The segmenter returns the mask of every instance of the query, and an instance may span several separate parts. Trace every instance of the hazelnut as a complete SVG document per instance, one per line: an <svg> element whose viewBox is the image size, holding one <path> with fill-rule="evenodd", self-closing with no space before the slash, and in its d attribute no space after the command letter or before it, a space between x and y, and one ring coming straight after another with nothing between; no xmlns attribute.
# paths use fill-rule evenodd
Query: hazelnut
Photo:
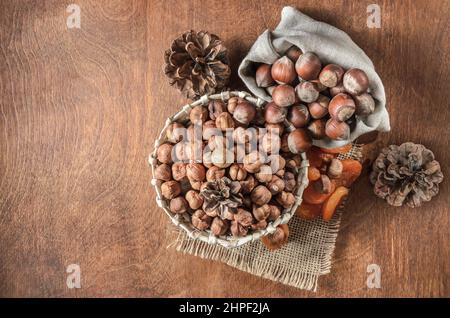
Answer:
<svg viewBox="0 0 450 318"><path fill-rule="evenodd" d="M354 69L349 69L344 75L343 80L343 84L347 92L351 94L358 95L367 91L369 86L369 80L366 74L363 70L356 68L352 68Z"/></svg>
<svg viewBox="0 0 450 318"><path fill-rule="evenodd" d="M322 92L323 92L328 89L327 88L327 87L322 84L318 79L313 80L309 81L313 84L317 91Z"/></svg>
<svg viewBox="0 0 450 318"><path fill-rule="evenodd" d="M168 143L163 143L165 144L160 145L157 150L157 158L159 162L163 163L168 164L172 163L172 151L173 147L172 145Z"/></svg>
<svg viewBox="0 0 450 318"><path fill-rule="evenodd" d="M235 163L236 164L232 164L229 169L229 175L232 180L242 181L243 179L244 181L247 176L247 172L243 167L243 165Z"/></svg>
<svg viewBox="0 0 450 318"><path fill-rule="evenodd" d="M215 123L217 128L221 130L222 131L226 131L226 129L234 128L235 125L232 117L229 112L224 112L217 116Z"/></svg>
<svg viewBox="0 0 450 318"><path fill-rule="evenodd" d="M290 208L294 205L295 201L295 198L293 194L289 192L288 192L283 191L278 194L277 194L275 198L278 203L285 209Z"/></svg>
<svg viewBox="0 0 450 318"><path fill-rule="evenodd" d="M272 94L273 102L280 107L286 107L290 106L295 103L296 98L295 95L295 91L293 87L288 85L282 84L284 85L280 85L275 88Z"/></svg>
<svg viewBox="0 0 450 318"><path fill-rule="evenodd" d="M289 233L289 229L287 225L286 224L282 224L278 226L277 227L274 233L266 235L262 239L263 244L270 250L275 250L280 248L288 242Z"/></svg>
<svg viewBox="0 0 450 318"><path fill-rule="evenodd" d="M283 178L285 185L285 190L289 192L292 192L294 189L296 185L296 181L295 176L292 172L285 172Z"/></svg>
<svg viewBox="0 0 450 318"><path fill-rule="evenodd" d="M267 64L262 64L257 68L255 77L256 83L258 87L263 87L265 88L270 86L274 84L274 81L271 74L271 66Z"/></svg>
<svg viewBox="0 0 450 318"><path fill-rule="evenodd" d="M204 150L202 158L202 162L205 167L207 168L211 168L213 166L212 161L212 153L207 146Z"/></svg>
<svg viewBox="0 0 450 318"><path fill-rule="evenodd" d="M241 187L241 191L243 194L247 194L252 192L257 183L253 175L248 175L246 179L242 181L240 181Z"/></svg>
<svg viewBox="0 0 450 318"><path fill-rule="evenodd" d="M342 174L343 170L343 166L342 162L338 159L333 158L330 163L328 167L327 173L330 178L340 178Z"/></svg>
<svg viewBox="0 0 450 318"><path fill-rule="evenodd" d="M234 153L224 147L218 147L212 152L211 156L211 160L212 164L220 168L226 168L230 166L234 161Z"/></svg>
<svg viewBox="0 0 450 318"><path fill-rule="evenodd" d="M316 101L313 102L308 104L308 108L311 116L312 118L317 119L321 118L328 114L328 109L330 100L327 96L321 95L320 94Z"/></svg>
<svg viewBox="0 0 450 318"><path fill-rule="evenodd" d="M221 133L220 129L217 128L214 120L209 120L204 123L202 129L202 134L203 140L208 140L213 136L220 135Z"/></svg>
<svg viewBox="0 0 450 318"><path fill-rule="evenodd" d="M220 114L226 111L226 108L223 102L219 100L211 100L208 105L208 110L210 119L214 121Z"/></svg>
<svg viewBox="0 0 450 318"><path fill-rule="evenodd" d="M274 62L271 68L271 73L273 80L274 80L279 84L289 84L294 81L296 77L296 73L294 64L291 59L290 59L286 56L284 56Z"/></svg>
<svg viewBox="0 0 450 318"><path fill-rule="evenodd" d="M310 115L308 109L305 105L297 105L290 107L287 119L295 126L293 127L299 128L304 127L308 122L310 118Z"/></svg>
<svg viewBox="0 0 450 318"><path fill-rule="evenodd" d="M271 204L270 206L269 204L270 211L270 215L269 213L268 220L270 221L274 221L280 217L281 213L281 211L279 207Z"/></svg>
<svg viewBox="0 0 450 318"><path fill-rule="evenodd" d="M375 109L375 102L372 96L368 93L361 93L363 94L353 96L353 98L355 102L356 109L355 111L356 115L361 116L367 116L373 113Z"/></svg>
<svg viewBox="0 0 450 318"><path fill-rule="evenodd" d="M195 123L200 121L202 123L206 122L209 118L208 110L206 107L200 106L195 106L190 110L189 117L191 123Z"/></svg>
<svg viewBox="0 0 450 318"><path fill-rule="evenodd" d="M325 174L321 174L320 178L318 180L314 181L313 186L316 192L318 192L324 194L329 194L334 191L334 186L331 182L330 178L326 175Z"/></svg>
<svg viewBox="0 0 450 318"><path fill-rule="evenodd" d="M258 221L266 220L269 217L271 210L268 204L265 204L261 206L254 206L253 209L253 214L254 218Z"/></svg>
<svg viewBox="0 0 450 318"><path fill-rule="evenodd" d="M302 160L301 156L298 154L296 155L291 155L288 160L286 164L286 167L290 169L294 169L300 167Z"/></svg>
<svg viewBox="0 0 450 318"><path fill-rule="evenodd" d="M166 164L160 164L154 171L154 178L165 181L170 181L172 178L171 168L170 165Z"/></svg>
<svg viewBox="0 0 450 318"><path fill-rule="evenodd" d="M321 139L325 138L326 134L325 133L325 125L326 123L324 119L316 119L309 124L307 128L309 132L313 139Z"/></svg>
<svg viewBox="0 0 450 318"><path fill-rule="evenodd" d="M194 181L201 181L205 180L206 174L205 168L202 164L198 163L191 163L186 166L186 174L189 180Z"/></svg>
<svg viewBox="0 0 450 318"><path fill-rule="evenodd" d="M177 162L172 165L172 175L175 180L178 181L186 177L186 164L181 162Z"/></svg>
<svg viewBox="0 0 450 318"><path fill-rule="evenodd" d="M269 123L265 123L265 128L266 128L268 133L272 133L280 135L282 135L284 131L284 124L280 123L274 124Z"/></svg>
<svg viewBox="0 0 450 318"><path fill-rule="evenodd" d="M227 221L223 220L219 217L215 217L212 222L211 225L211 232L213 235L218 236L224 235L227 231L229 226Z"/></svg>
<svg viewBox="0 0 450 318"><path fill-rule="evenodd" d="M203 198L198 191L190 190L186 193L185 198L188 203L190 208L194 210L199 209L203 204Z"/></svg>
<svg viewBox="0 0 450 318"><path fill-rule="evenodd" d="M270 102L265 106L264 111L264 116L266 123L276 124L279 123L283 123L286 118L287 110L286 108L281 107L277 106L274 102Z"/></svg>
<svg viewBox="0 0 450 318"><path fill-rule="evenodd" d="M213 166L209 168L206 173L206 180L210 182L215 180L223 178L225 175L225 169L220 169L219 167Z"/></svg>
<svg viewBox="0 0 450 318"><path fill-rule="evenodd" d="M257 187L252 190L251 196L252 202L260 206L266 204L271 200L272 196L270 192L266 187L262 185L258 185Z"/></svg>
<svg viewBox="0 0 450 318"><path fill-rule="evenodd" d="M270 166L266 165L262 165L259 172L255 173L255 178L261 183L266 183L271 181L272 179L272 170Z"/></svg>
<svg viewBox="0 0 450 318"><path fill-rule="evenodd" d="M267 228L267 222L266 220L262 220L260 221L255 223L251 225L252 230L256 231L257 230L262 230L266 228Z"/></svg>
<svg viewBox="0 0 450 318"><path fill-rule="evenodd" d="M326 124L325 128L325 132L328 137L335 140L345 140L349 138L350 136L350 128L348 124L344 122L340 122L334 119L329 119Z"/></svg>
<svg viewBox="0 0 450 318"><path fill-rule="evenodd" d="M199 230L205 230L209 228L211 224L212 220L213 219L204 212L205 211L200 210L196 210L193 214L191 218L191 223L192 221L193 226Z"/></svg>
<svg viewBox="0 0 450 318"><path fill-rule="evenodd" d="M241 208L240 207L235 215L234 220L240 224L245 227L250 227L253 222L253 217L251 213Z"/></svg>
<svg viewBox="0 0 450 318"><path fill-rule="evenodd" d="M301 128L298 128L293 131L289 133L288 140L288 146L290 151L295 154L303 152L306 152L312 145L312 140L306 130Z"/></svg>
<svg viewBox="0 0 450 318"><path fill-rule="evenodd" d="M307 103L311 103L317 100L319 95L319 92L313 83L306 81L302 82L296 86L295 91L300 101Z"/></svg>
<svg viewBox="0 0 450 318"><path fill-rule="evenodd" d="M254 173L258 172L262 164L264 163L265 159L261 153L257 151L253 151L245 156L243 160L244 168L246 170L251 173Z"/></svg>
<svg viewBox="0 0 450 318"><path fill-rule="evenodd" d="M293 45L286 51L285 55L290 58L293 62L294 64L302 54L302 53L301 49L294 45Z"/></svg>
<svg viewBox="0 0 450 318"><path fill-rule="evenodd" d="M271 170L273 174L274 174L285 167L286 163L285 159L282 156L275 154L268 156L268 161L270 164Z"/></svg>
<svg viewBox="0 0 450 318"><path fill-rule="evenodd" d="M329 104L329 110L330 116L338 121L345 121L349 119L353 115L355 111L355 103L350 95L344 93L340 93L332 98Z"/></svg>
<svg viewBox="0 0 450 318"><path fill-rule="evenodd" d="M247 235L248 231L248 228L235 221L232 221L231 223L230 230L231 234L236 237L241 237Z"/></svg>
<svg viewBox="0 0 450 318"><path fill-rule="evenodd" d="M178 162L187 161L189 157L189 155L187 152L187 142L183 141L181 141L173 146L173 153L174 157L173 160L174 162Z"/></svg>
<svg viewBox="0 0 450 318"><path fill-rule="evenodd" d="M281 143L279 135L272 132L273 133L266 133L263 137L261 142L261 146L263 151L268 154L274 153L278 153L280 149L280 143Z"/></svg>
<svg viewBox="0 0 450 318"><path fill-rule="evenodd" d="M342 93L346 93L345 86L344 88L343 84L340 84L336 86L329 89L329 92L332 98L338 94Z"/></svg>
<svg viewBox="0 0 450 318"><path fill-rule="evenodd" d="M236 107L239 102L244 101L241 98L237 97L231 97L228 101L227 105L227 109L229 113L233 114Z"/></svg>
<svg viewBox="0 0 450 318"><path fill-rule="evenodd" d="M164 198L169 199L173 199L173 198L178 196L181 192L181 188L179 182L172 180L171 181L167 181L161 184L161 192Z"/></svg>
<svg viewBox="0 0 450 318"><path fill-rule="evenodd" d="M181 141L183 139L185 131L185 127L181 124L177 122L174 122L168 126L166 130L166 137L169 142L173 143L177 143Z"/></svg>
<svg viewBox="0 0 450 318"><path fill-rule="evenodd" d="M191 186L191 188L195 190L200 191L201 187L203 183L202 181L197 181L189 180L189 182Z"/></svg>
<svg viewBox="0 0 450 318"><path fill-rule="evenodd" d="M188 209L188 203L184 197L179 196L170 200L169 207L170 211L171 211L174 213L180 213L178 214L185 213Z"/></svg>
<svg viewBox="0 0 450 318"><path fill-rule="evenodd" d="M288 139L289 133L284 133L281 137L281 141L280 148L282 152L288 153L290 152L288 144Z"/></svg>
<svg viewBox="0 0 450 318"><path fill-rule="evenodd" d="M275 175L273 175L270 181L267 186L272 195L274 195L284 190L285 188L285 182L279 177Z"/></svg>
<svg viewBox="0 0 450 318"><path fill-rule="evenodd" d="M334 64L327 64L322 70L319 75L319 80L324 86L329 87L334 87L338 85L342 80L345 71L344 70L341 66Z"/></svg>
<svg viewBox="0 0 450 318"><path fill-rule="evenodd" d="M306 52L300 56L296 62L295 67L297 73L299 77L300 77L304 80L310 80L317 79L321 69L322 65L320 60L317 55L311 52Z"/></svg>
<svg viewBox="0 0 450 318"><path fill-rule="evenodd" d="M284 170L286 169L282 169L278 171L277 171L275 175L281 178L282 177L283 177L286 171Z"/></svg>
<svg viewBox="0 0 450 318"><path fill-rule="evenodd" d="M237 105L233 114L234 119L240 123L244 125L247 125L255 118L256 112L255 106L247 102L242 102Z"/></svg>

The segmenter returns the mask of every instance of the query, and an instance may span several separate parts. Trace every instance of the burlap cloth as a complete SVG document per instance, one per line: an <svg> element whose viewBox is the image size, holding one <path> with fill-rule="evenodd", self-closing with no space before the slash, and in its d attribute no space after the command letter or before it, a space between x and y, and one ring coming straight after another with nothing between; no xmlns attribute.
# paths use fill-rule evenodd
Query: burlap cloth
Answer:
<svg viewBox="0 0 450 318"><path fill-rule="evenodd" d="M330 272L332 256L337 238L343 206L341 206L330 222L325 222L320 219L310 221L301 219L295 215L288 223L290 231L288 244L276 251L270 251L259 241L252 242L234 249L227 249L218 245L212 245L190 238L182 231L177 230L178 236L171 246L175 246L177 251L197 256L203 258L222 262L243 271L265 278L302 289L316 291L319 277ZM355 144L348 153L339 155L340 159L350 158L361 159L361 146Z"/></svg>

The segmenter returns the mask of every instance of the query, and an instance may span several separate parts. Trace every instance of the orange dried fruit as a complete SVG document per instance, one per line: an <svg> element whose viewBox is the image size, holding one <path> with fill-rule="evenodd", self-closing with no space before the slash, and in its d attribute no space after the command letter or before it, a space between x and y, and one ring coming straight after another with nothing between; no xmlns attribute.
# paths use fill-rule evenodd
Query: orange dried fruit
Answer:
<svg viewBox="0 0 450 318"><path fill-rule="evenodd" d="M341 160L343 166L342 171L341 177L337 179L337 184L347 187L350 187L353 183L360 175L362 171L362 165L358 160L350 159L343 159L345 160Z"/></svg>
<svg viewBox="0 0 450 318"><path fill-rule="evenodd" d="M266 247L270 250L275 250L280 248L287 243L289 235L289 228L287 224L282 224L278 226L277 225L276 231L261 238L261 240Z"/></svg>
<svg viewBox="0 0 450 318"><path fill-rule="evenodd" d="M317 218L321 213L322 212L321 207L323 206L316 204L311 204L304 202L302 202L302 203L299 207L296 212L296 215L303 219L310 220Z"/></svg>
<svg viewBox="0 0 450 318"><path fill-rule="evenodd" d="M321 151L327 153L331 154L335 154L346 153L351 150L352 146L352 144L348 144L343 146L335 148L320 148Z"/></svg>
<svg viewBox="0 0 450 318"><path fill-rule="evenodd" d="M306 203L313 204L322 204L331 194L334 190L334 182L333 184L333 188L331 192L329 193L321 193L316 190L317 187L314 186L314 182L310 184L306 188L303 193L303 199Z"/></svg>
<svg viewBox="0 0 450 318"><path fill-rule="evenodd" d="M308 170L308 177L309 181L314 181L319 179L321 174L318 168L314 167L309 167Z"/></svg>
<svg viewBox="0 0 450 318"><path fill-rule="evenodd" d="M332 218L337 209L340 205L344 199L344 198L348 196L349 192L349 189L345 187L341 186L334 191L324 203L322 206L322 214L323 220L328 221Z"/></svg>

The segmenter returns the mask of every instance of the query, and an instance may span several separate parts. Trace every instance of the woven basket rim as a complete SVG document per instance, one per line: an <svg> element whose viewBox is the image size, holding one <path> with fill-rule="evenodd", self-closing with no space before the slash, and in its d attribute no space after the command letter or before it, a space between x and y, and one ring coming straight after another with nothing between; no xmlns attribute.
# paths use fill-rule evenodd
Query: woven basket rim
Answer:
<svg viewBox="0 0 450 318"><path fill-rule="evenodd" d="M158 147L165 142L166 130L171 123L182 120L185 120L192 108L198 106L207 106L210 100L219 100L226 102L232 97L239 97L246 100L259 108L263 107L267 102L244 91L225 91L220 93L202 96L197 100L191 103L185 105L175 114L167 119L157 139L155 140L153 152L149 156L149 162L152 173L151 185L156 189L156 201L158 206L163 209L174 225L185 231L190 238L200 240L209 244L218 244L226 248L234 248L259 239L268 234L275 232L277 226L281 224L286 224L290 220L301 203L303 192L308 184L308 179L307 175L309 163L306 157L305 153L301 153L302 161L301 166L297 172L297 186L294 195L296 199L294 205L289 209L284 209L280 216L275 221L269 222L265 229L253 231L245 236L241 237L225 236L216 237L207 230L201 231L195 228L185 214L177 214L170 211L166 201L163 197L161 191L160 186L154 176L157 163L156 155ZM289 121L285 120L284 124L289 132L295 129Z"/></svg>

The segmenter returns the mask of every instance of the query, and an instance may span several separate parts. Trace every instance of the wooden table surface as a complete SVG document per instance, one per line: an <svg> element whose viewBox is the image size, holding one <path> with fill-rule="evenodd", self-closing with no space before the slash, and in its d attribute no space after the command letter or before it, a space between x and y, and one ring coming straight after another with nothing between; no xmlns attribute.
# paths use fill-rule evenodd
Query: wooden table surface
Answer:
<svg viewBox="0 0 450 318"><path fill-rule="evenodd" d="M81 28L68 29L66 7L71 1L0 1L0 296L45 296L68 297L96 296L227 297L311 297L450 296L449 179L444 179L438 196L421 208L392 208L372 194L367 175L361 177L351 193L337 241L331 274L320 278L318 293L303 291L241 272L226 265L180 254L168 247L172 237L166 216L155 206L155 194L149 184L151 175L146 161L165 119L186 102L177 91L169 86L162 71L163 53L177 35L189 29L206 29L221 36L229 50L232 67L232 88L243 88L236 71L239 63L260 33L277 25L283 5L290 3L315 19L327 22L347 32L372 60L385 85L392 127L391 133L381 136L384 143L398 143L409 141L422 143L433 150L443 169L445 177L449 177L450 66L449 61L449 1L148 1L73 0L80 6ZM381 6L381 29L369 29L366 25L367 5L374 2ZM81 269L81 289L69 289L66 284L68 264L79 264ZM367 266L373 263L381 267L381 289L367 289Z"/></svg>

